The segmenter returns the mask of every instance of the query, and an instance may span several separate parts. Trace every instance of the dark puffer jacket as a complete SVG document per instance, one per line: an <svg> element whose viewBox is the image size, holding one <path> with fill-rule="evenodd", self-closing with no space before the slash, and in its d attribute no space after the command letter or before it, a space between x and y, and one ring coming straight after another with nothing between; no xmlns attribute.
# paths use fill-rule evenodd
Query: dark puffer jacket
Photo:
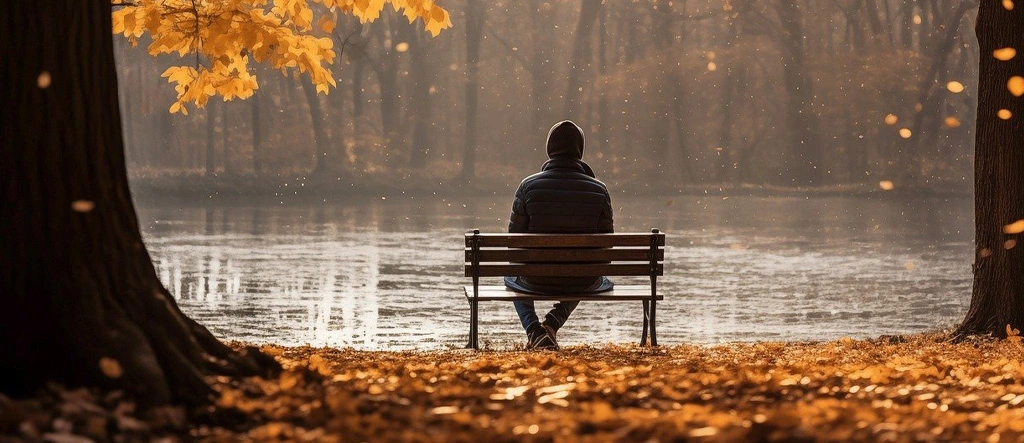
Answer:
<svg viewBox="0 0 1024 443"><path fill-rule="evenodd" d="M509 232L517 233L613 233L613 213L609 193L605 184L595 178L594 172L582 159L584 147L584 137L581 129L571 121L564 121L555 125L549 132L547 142L548 161L542 166L541 171L524 179L517 190L510 217ZM535 286L540 293L559 287L566 290L583 290L600 279L590 278L535 278L520 278L526 284Z"/></svg>

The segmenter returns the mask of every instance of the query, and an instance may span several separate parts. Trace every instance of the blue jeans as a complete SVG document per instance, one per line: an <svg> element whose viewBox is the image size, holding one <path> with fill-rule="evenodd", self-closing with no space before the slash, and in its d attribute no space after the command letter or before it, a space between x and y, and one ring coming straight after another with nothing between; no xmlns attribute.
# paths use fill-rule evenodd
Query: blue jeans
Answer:
<svg viewBox="0 0 1024 443"><path fill-rule="evenodd" d="M550 296L555 302L552 309L546 314L545 322L557 331L565 322L578 305L580 301L557 300L557 293ZM537 314L534 301L529 299L524 301L514 301L513 304L525 331L529 331L542 323ZM586 290L573 292L603 292L612 289L613 285L611 281L603 277L598 282ZM518 290L524 289L517 277L505 277L506 286Z"/></svg>

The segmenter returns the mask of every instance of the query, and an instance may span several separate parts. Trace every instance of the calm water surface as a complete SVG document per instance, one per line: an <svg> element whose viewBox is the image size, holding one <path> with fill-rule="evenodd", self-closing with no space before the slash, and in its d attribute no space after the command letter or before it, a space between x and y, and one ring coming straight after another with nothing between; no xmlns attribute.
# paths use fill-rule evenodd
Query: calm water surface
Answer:
<svg viewBox="0 0 1024 443"><path fill-rule="evenodd" d="M618 232L662 229L668 233L666 276L658 282L667 297L659 306L659 341L666 344L762 340L815 340L925 331L947 327L961 319L969 303L973 229L972 202L936 199L786 198L687 196L660 198L613 195ZM309 344L375 349L435 349L466 344L469 308L462 293L462 235L470 227L498 233L506 228L510 200L504 197L455 200L421 196L337 203L221 205L140 204L139 213L145 238L161 279L184 311L223 338L290 345ZM637 303L582 303L559 336L560 343L632 342L640 336L641 306ZM511 304L492 302L481 304L481 343L506 348L524 340Z"/></svg>

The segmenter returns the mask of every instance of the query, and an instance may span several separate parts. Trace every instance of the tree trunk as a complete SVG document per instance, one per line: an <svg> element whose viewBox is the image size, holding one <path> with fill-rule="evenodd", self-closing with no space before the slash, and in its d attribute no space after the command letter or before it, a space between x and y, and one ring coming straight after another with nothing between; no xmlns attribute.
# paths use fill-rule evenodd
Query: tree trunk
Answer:
<svg viewBox="0 0 1024 443"><path fill-rule="evenodd" d="M205 175L210 178L216 174L215 147L216 112L217 108L215 100L210 100L207 104L205 111L206 119L206 144L205 167Z"/></svg>
<svg viewBox="0 0 1024 443"><path fill-rule="evenodd" d="M262 136L261 113L259 95L258 93L252 96L250 100L251 109L252 141L252 148L253 170L256 176L261 176L263 171L262 164Z"/></svg>
<svg viewBox="0 0 1024 443"><path fill-rule="evenodd" d="M1000 2L986 2L980 4L976 30L980 46L979 95L975 152L975 192L976 254L974 265L974 283L971 304L965 319L956 332L958 337L975 334L992 334L1005 338L1007 325L1024 330L1024 236L1019 225L1024 223L1024 148L1024 97L1012 95L1007 86L1010 77L1024 75L1024 7L1007 11ZM1008 61L1001 61L992 56L995 49L1016 47L1017 55ZM1007 119L998 116L1002 109L1013 114Z"/></svg>
<svg viewBox="0 0 1024 443"><path fill-rule="evenodd" d="M432 143L431 125L435 117L432 113L432 99L430 91L434 77L423 40L423 36L411 24L404 27L410 46L410 62L411 98L410 102L413 130L410 144L409 167L414 168L421 168L425 166Z"/></svg>
<svg viewBox="0 0 1024 443"><path fill-rule="evenodd" d="M463 148L463 158L461 176L462 180L468 181L473 179L475 175L475 164L477 144L477 125L479 70L480 43L482 38L482 30L484 23L485 4L476 0L468 0L466 10L466 57L465 102L465 138Z"/></svg>
<svg viewBox="0 0 1024 443"><path fill-rule="evenodd" d="M221 112L221 148L221 159L223 166L223 171L225 175L229 175L233 173L233 162L231 161L228 124L228 106L226 102L221 104L220 108Z"/></svg>
<svg viewBox="0 0 1024 443"><path fill-rule="evenodd" d="M780 0L777 9L782 26L782 54L784 82L788 103L788 123L791 140L791 144L784 158L786 163L783 167L785 174L783 178L788 184L805 185L819 185L822 179L821 154L818 138L818 121L813 106L813 85L806 71L803 23L803 12L798 4L790 0Z"/></svg>
<svg viewBox="0 0 1024 443"><path fill-rule="evenodd" d="M2 60L19 60L0 67L0 101L16 109L0 121L0 135L5 142L0 169L0 244L0 304L0 392L29 395L49 381L123 390L145 406L175 401L193 404L209 403L213 392L203 377L212 374L251 375L278 368L273 360L257 352L241 355L217 341L207 329L183 315L159 280L142 240L128 187L113 55L110 3L90 1L58 0L43 2L0 2L0 36L3 40Z"/></svg>
<svg viewBox="0 0 1024 443"><path fill-rule="evenodd" d="M611 124L610 110L607 95L608 81L607 76L607 24L608 8L602 8L599 15L598 24L598 48L597 52L598 62L598 73L601 82L598 94L597 117L597 137L598 143L596 144L605 155L611 155L608 149L610 145L610 137L609 128Z"/></svg>
<svg viewBox="0 0 1024 443"><path fill-rule="evenodd" d="M582 99L584 95L582 91L586 72L590 63L591 45L593 26L596 21L602 4L601 0L582 0L582 7L575 34L571 60L568 73L567 86L563 110L563 118L581 118Z"/></svg>
<svg viewBox="0 0 1024 443"><path fill-rule="evenodd" d="M328 169L328 147L329 141L325 130L323 114L319 97L315 87L309 79L303 78L300 82L307 101L315 143L315 164L313 170L314 175L325 173Z"/></svg>

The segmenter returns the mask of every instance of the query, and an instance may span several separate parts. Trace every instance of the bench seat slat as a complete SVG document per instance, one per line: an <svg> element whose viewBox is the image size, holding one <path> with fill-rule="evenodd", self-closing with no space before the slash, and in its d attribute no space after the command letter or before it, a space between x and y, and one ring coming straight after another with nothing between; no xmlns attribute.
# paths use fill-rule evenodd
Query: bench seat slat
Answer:
<svg viewBox="0 0 1024 443"><path fill-rule="evenodd" d="M559 248L527 249L482 249L476 253L480 262L575 262L600 261L632 261L649 262L651 258L651 249L647 247L636 247L632 248L588 249ZM658 248L655 253L655 261L664 261L664 249ZM472 262L474 253L472 249L466 248L465 253L465 262Z"/></svg>
<svg viewBox="0 0 1024 443"><path fill-rule="evenodd" d="M519 276L536 277L550 277L571 276L575 277L590 276L642 276L651 274L651 264L479 264L479 277ZM663 275L663 264L655 264L653 273L658 276ZM466 264L465 269L465 276L473 276L473 266Z"/></svg>
<svg viewBox="0 0 1024 443"><path fill-rule="evenodd" d="M554 296L550 295L540 295L517 292L500 285L481 285L479 289L478 300L483 301L545 300L569 300L592 301L619 301L650 300L651 296L650 287L645 285L618 285L611 291L595 294L567 294ZM473 286L467 284L464 288L467 299L473 299ZM663 301L663 296L659 293L655 299Z"/></svg>
<svg viewBox="0 0 1024 443"><path fill-rule="evenodd" d="M663 233L658 234L644 233L586 234L564 234L554 235L505 233L503 234L481 234L477 235L480 247L508 247L513 248L536 247L540 248L547 247L553 248L566 247L600 247L623 246L650 246L653 235L657 246L665 246L665 237ZM468 232L465 236L465 246L471 247L474 235Z"/></svg>

